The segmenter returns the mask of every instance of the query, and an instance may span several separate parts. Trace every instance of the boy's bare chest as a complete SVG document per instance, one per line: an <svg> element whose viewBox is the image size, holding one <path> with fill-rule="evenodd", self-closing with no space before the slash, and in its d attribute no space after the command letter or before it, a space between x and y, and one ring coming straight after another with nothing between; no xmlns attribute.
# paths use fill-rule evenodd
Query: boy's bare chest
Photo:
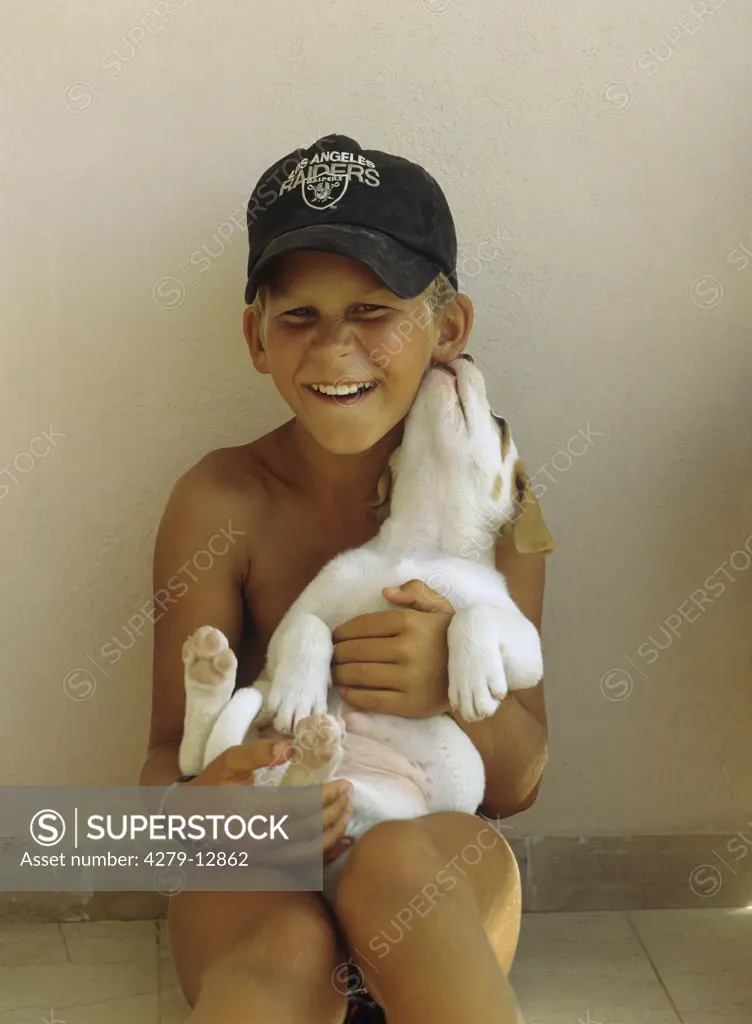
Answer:
<svg viewBox="0 0 752 1024"><path fill-rule="evenodd" d="M324 566L339 553L362 544L377 534L380 525L369 509L344 508L330 511L302 507L299 501L285 495L272 495L266 499L250 543L249 561L250 567L244 590L246 620L240 657L238 685L248 685L257 677L263 666L269 640L286 611Z"/></svg>

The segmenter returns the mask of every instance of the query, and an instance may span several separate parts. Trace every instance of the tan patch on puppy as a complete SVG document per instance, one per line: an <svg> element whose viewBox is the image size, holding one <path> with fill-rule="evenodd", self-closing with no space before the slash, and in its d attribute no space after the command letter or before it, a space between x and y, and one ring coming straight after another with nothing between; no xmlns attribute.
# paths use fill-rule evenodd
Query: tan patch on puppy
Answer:
<svg viewBox="0 0 752 1024"><path fill-rule="evenodd" d="M523 509L523 504L529 482L529 478L526 472L524 464L521 459L517 459L514 468L514 474L516 490L516 501L521 513Z"/></svg>
<svg viewBox="0 0 752 1024"><path fill-rule="evenodd" d="M506 459L510 446L511 440L511 436L508 425L505 419L492 412L491 414L499 426L501 438L501 446L502 458Z"/></svg>
<svg viewBox="0 0 752 1024"><path fill-rule="evenodd" d="M555 541L542 516L541 510L531 485L529 476L521 459L517 459L514 468L517 513L514 519L502 528L502 532L512 535L518 553L547 553L555 551Z"/></svg>
<svg viewBox="0 0 752 1024"><path fill-rule="evenodd" d="M502 442L501 446L502 456L505 459L509 451L511 441L511 437L508 425L505 419L499 417L498 421L500 425Z"/></svg>

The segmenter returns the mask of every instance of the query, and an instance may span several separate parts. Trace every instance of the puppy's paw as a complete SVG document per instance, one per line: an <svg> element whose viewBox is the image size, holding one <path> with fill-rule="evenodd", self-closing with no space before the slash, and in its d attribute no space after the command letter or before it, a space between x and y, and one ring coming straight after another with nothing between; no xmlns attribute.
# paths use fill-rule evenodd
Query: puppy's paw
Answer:
<svg viewBox="0 0 752 1024"><path fill-rule="evenodd" d="M502 640L501 648L509 689L514 690L534 687L543 678L543 660L540 636L534 624L524 617L517 627Z"/></svg>
<svg viewBox="0 0 752 1024"><path fill-rule="evenodd" d="M450 674L449 685L449 700L452 710L459 713L465 721L470 722L480 721L493 715L498 708L501 696L495 696L488 683L468 677L465 672L466 664L457 667L455 674ZM496 693L500 692L500 686L496 683Z"/></svg>
<svg viewBox="0 0 752 1024"><path fill-rule="evenodd" d="M493 715L508 691L505 669L492 619L486 612L484 606L469 606L456 612L450 623L447 636L449 652L448 667L450 706L469 722L478 721Z"/></svg>
<svg viewBox="0 0 752 1024"><path fill-rule="evenodd" d="M237 668L237 660L224 634L214 627L202 626L191 635L183 644L182 657L185 667L184 673L186 686L196 690L209 689L213 691L230 689L230 693L234 685Z"/></svg>
<svg viewBox="0 0 752 1024"><path fill-rule="evenodd" d="M327 771L335 760L338 760L342 753L343 729L336 717L329 714L314 714L303 719L295 725L293 744L296 760L303 767L312 772Z"/></svg>
<svg viewBox="0 0 752 1024"><path fill-rule="evenodd" d="M274 726L278 731L291 736L301 721L313 715L324 715L327 710L328 687L325 680L322 686L309 678L303 668L283 663L277 667L267 701L268 710L274 714Z"/></svg>
<svg viewBox="0 0 752 1024"><path fill-rule="evenodd" d="M313 614L300 614L292 616L276 630L270 642L266 666L272 681L267 701L268 709L275 715L274 724L278 731L290 735L301 720L311 715L327 713L328 692L331 681L331 662L333 650L331 630L323 620Z"/></svg>

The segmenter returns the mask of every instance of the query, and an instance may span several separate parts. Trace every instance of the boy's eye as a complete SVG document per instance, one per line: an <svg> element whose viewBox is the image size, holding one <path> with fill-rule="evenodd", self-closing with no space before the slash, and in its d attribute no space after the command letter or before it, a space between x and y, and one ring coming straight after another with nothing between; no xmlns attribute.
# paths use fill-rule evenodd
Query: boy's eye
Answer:
<svg viewBox="0 0 752 1024"><path fill-rule="evenodd" d="M316 311L311 307L298 307L294 309L286 311L281 315L288 316L298 319L314 315ZM362 303L356 305L353 310L355 312L371 313L387 308L379 305Z"/></svg>

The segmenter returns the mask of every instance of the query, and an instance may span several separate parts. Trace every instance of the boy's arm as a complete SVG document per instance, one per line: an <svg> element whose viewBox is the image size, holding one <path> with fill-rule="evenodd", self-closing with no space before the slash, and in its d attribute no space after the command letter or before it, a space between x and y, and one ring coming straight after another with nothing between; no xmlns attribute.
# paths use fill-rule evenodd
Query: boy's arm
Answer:
<svg viewBox="0 0 752 1024"><path fill-rule="evenodd" d="M146 758L140 773L139 786L164 786L179 776L178 754L183 732L185 708L184 666L182 659L182 644L199 626L212 625L224 633L232 649L238 651L243 621L243 581L247 572L247 537L241 533L247 527L247 510L242 508L233 489L223 483L218 460L210 454L186 472L175 484L167 502L156 537L153 566L154 618L153 672L151 722ZM200 570L192 560L201 552ZM206 552L211 552L207 567Z"/></svg>
<svg viewBox="0 0 752 1024"><path fill-rule="evenodd" d="M526 809L535 801L547 759L547 719L542 680L531 689L509 691L492 717L476 723L468 723L453 711L452 717L469 737L480 753L486 770L486 788L482 811L489 817L508 817ZM511 536L501 535L496 548L495 566L505 577L510 595L524 615L541 631L545 570L545 554L518 554Z"/></svg>

